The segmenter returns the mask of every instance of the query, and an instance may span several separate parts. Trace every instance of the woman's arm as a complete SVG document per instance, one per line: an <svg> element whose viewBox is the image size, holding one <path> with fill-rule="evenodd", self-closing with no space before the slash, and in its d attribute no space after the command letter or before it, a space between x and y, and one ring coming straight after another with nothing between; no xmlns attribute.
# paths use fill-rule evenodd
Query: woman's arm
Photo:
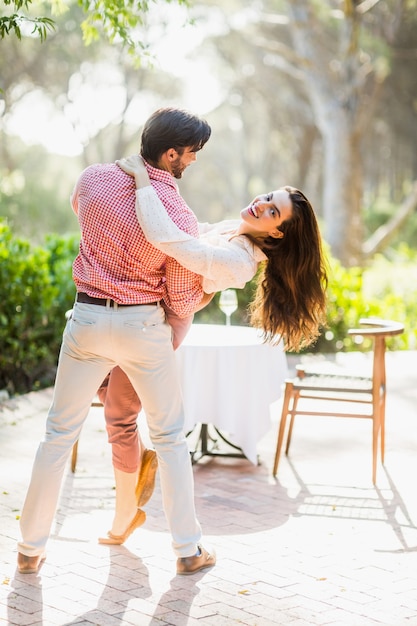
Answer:
<svg viewBox="0 0 417 626"><path fill-rule="evenodd" d="M198 223L199 234L200 236L204 235L213 231L226 233L227 232L231 232L237 230L240 223L240 219L227 219L219 222L213 223L203 222L205 223Z"/></svg>
<svg viewBox="0 0 417 626"><path fill-rule="evenodd" d="M203 288L208 294L230 287L242 288L256 273L258 263L250 253L246 246L241 246L236 243L228 241L227 237L219 234L208 234L207 238L195 238L182 231L170 218L150 182L146 169L140 157L134 156L116 162L125 171L134 177L139 187L136 192L136 214L145 236L150 243L169 256L174 258L187 269L201 275L206 281L206 285L203 279Z"/></svg>

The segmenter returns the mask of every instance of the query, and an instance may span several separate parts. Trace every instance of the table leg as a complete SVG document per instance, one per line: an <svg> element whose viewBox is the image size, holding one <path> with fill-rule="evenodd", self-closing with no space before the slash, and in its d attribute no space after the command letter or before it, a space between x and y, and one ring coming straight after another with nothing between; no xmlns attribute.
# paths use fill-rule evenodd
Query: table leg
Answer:
<svg viewBox="0 0 417 626"><path fill-rule="evenodd" d="M193 465L205 456L239 458L247 458L240 447L229 441L216 427L211 425L211 427L224 443L235 450L237 452L233 452L226 450L220 450L218 444L218 439L214 438L209 431L209 425L204 423L199 426L200 429L194 450L190 452ZM187 433L187 437L193 433L195 429ZM210 442L212 442L212 446L208 447Z"/></svg>

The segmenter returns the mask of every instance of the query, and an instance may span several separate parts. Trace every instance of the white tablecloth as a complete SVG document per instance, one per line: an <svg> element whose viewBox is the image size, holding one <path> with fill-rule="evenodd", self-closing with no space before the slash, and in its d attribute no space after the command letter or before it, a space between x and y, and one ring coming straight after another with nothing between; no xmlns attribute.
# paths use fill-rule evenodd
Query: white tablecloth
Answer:
<svg viewBox="0 0 417 626"><path fill-rule="evenodd" d="M263 344L259 331L250 327L194 324L180 348L176 351L182 385L185 411L185 429L190 432L197 423L212 424L227 435L229 440L242 449L246 457L255 464L257 463L257 443L271 428L270 404L279 399L282 391L281 386L287 374L286 358L281 345L275 346Z"/></svg>

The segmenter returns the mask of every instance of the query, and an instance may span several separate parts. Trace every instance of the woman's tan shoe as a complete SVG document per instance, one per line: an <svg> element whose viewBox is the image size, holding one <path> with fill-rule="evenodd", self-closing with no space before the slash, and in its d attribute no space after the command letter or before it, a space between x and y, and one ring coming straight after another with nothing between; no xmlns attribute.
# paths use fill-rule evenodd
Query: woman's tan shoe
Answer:
<svg viewBox="0 0 417 626"><path fill-rule="evenodd" d="M153 450L146 449L143 454L135 492L138 507L142 507L148 502L152 495L154 490L156 474L158 463L156 452Z"/></svg>
<svg viewBox="0 0 417 626"><path fill-rule="evenodd" d="M122 545L135 530L144 523L146 519L146 515L144 511L139 509L124 533L121 535L114 535L110 530L107 534L107 537L100 537L98 540L99 543L105 545Z"/></svg>

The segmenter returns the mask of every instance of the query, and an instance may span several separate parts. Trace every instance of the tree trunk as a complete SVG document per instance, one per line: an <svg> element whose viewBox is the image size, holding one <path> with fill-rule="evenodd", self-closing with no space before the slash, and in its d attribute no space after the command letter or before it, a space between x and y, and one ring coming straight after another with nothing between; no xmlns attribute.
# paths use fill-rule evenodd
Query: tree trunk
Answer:
<svg viewBox="0 0 417 626"><path fill-rule="evenodd" d="M322 121L321 126L324 148L324 191L323 195L324 237L333 253L346 267L361 264L362 240L363 235L362 228L361 209L362 187L362 171L360 150L357 139L342 108L335 106L332 113L326 116L321 116Z"/></svg>
<svg viewBox="0 0 417 626"><path fill-rule="evenodd" d="M378 91L373 88L375 82L371 67L365 66L360 56L359 31L361 14L353 0L344 0L344 16L337 25L332 28L327 24L321 22L319 14L315 12L314 4L305 0L294 0L288 3L292 40L298 57L297 66L303 73L309 98L315 114L315 119L323 139L324 160L323 193L323 211L325 226L324 235L333 253L346 267L362 263L362 240L363 234L361 208L363 192L361 143L365 135L374 100Z"/></svg>

